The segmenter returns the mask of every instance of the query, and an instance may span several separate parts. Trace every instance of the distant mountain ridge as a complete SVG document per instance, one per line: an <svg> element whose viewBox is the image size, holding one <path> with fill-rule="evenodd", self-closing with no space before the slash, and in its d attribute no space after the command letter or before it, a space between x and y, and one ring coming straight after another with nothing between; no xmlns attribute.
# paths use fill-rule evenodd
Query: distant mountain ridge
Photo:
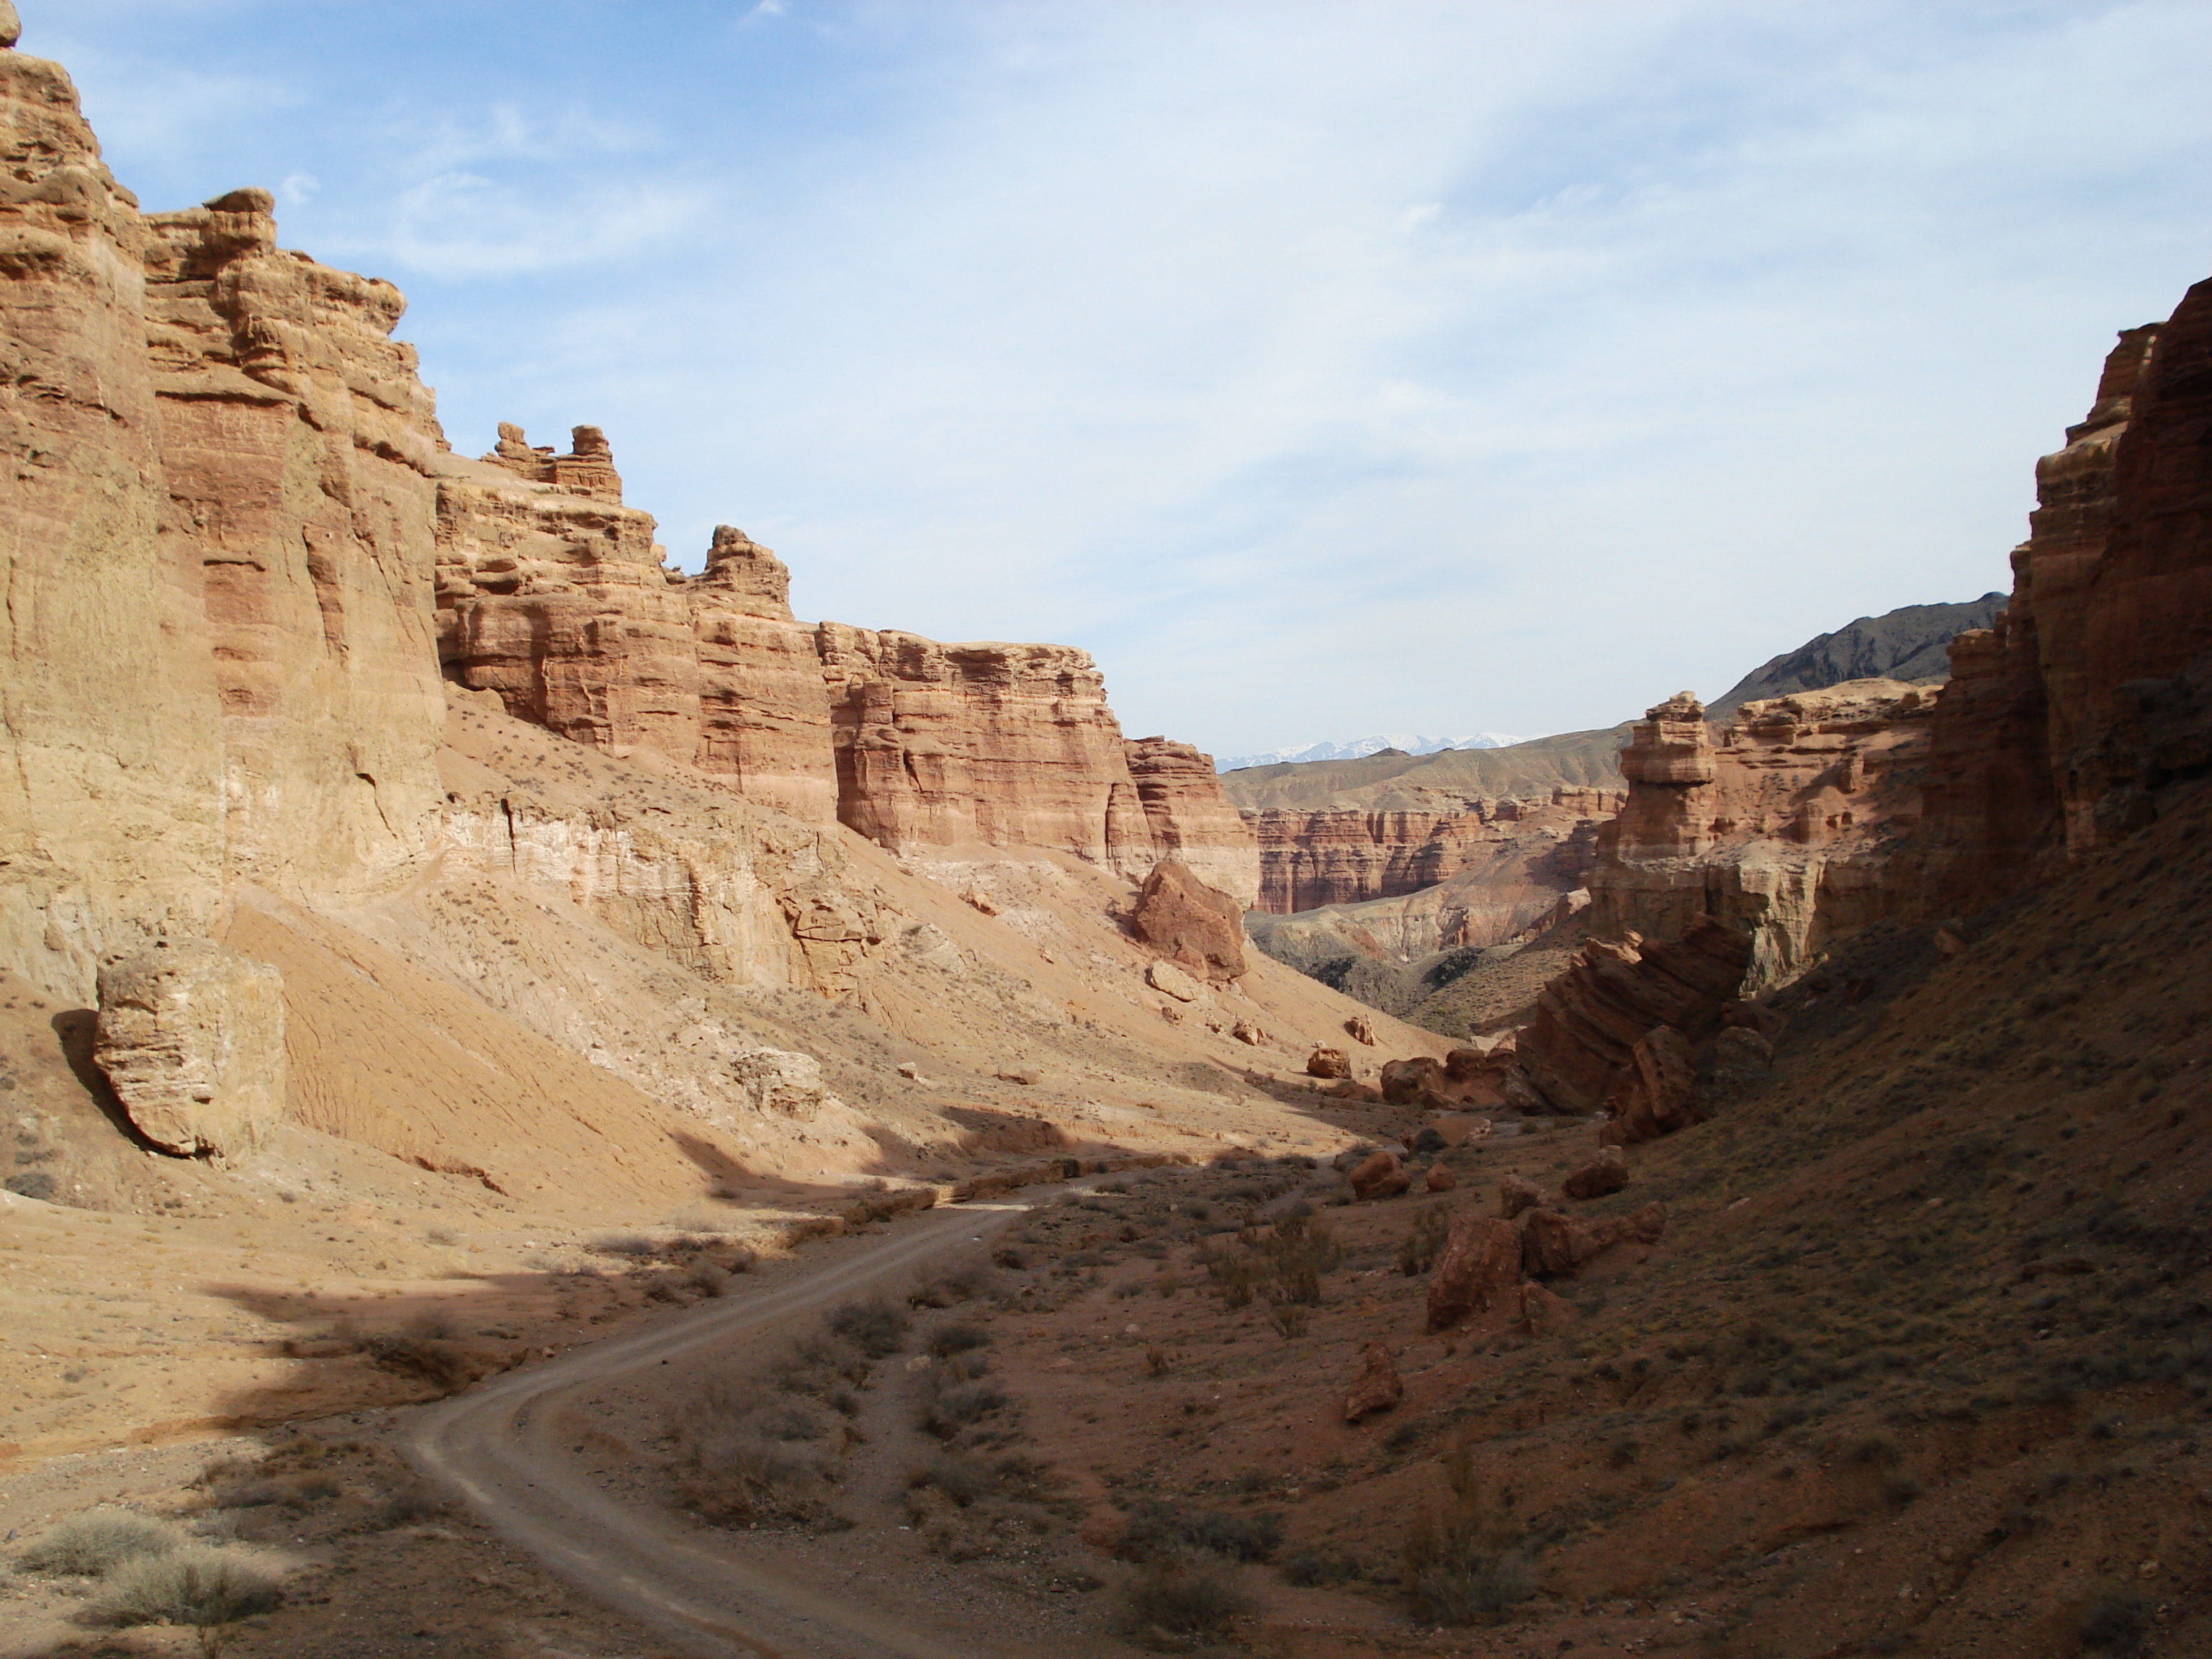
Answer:
<svg viewBox="0 0 2212 1659"><path fill-rule="evenodd" d="M1251 767L1359 759L1392 749L1414 757L1453 750L1482 750L1504 748L1526 740L1520 737L1492 732L1479 732L1465 736L1437 738L1398 733L1370 735L1343 744L1322 742L1299 747L1287 747L1257 754L1225 757L1217 761L1217 771L1224 773Z"/></svg>
<svg viewBox="0 0 2212 1659"><path fill-rule="evenodd" d="M1911 682L1938 681L1948 678L1948 643L1960 632L1988 628L2008 601L2008 595L1993 591L1969 602L1905 606L1875 617L1863 617L1765 663L1709 705L1709 719L1724 720L1744 702L1819 690L1856 679L1887 678Z"/></svg>

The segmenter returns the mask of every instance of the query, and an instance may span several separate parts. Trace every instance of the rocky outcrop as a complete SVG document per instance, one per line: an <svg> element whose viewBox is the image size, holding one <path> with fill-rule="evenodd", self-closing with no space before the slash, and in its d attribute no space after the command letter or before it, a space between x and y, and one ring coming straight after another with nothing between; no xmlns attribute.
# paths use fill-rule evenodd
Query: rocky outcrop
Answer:
<svg viewBox="0 0 2212 1659"><path fill-rule="evenodd" d="M239 1158L254 1151L284 1114L287 1078L282 978L277 969L208 939L166 943L105 965L98 977L99 1011L94 1057L138 1133L162 1150L182 1156Z"/></svg>
<svg viewBox="0 0 2212 1659"><path fill-rule="evenodd" d="M1207 885L1178 860L1169 858L1155 865L1144 881L1130 921L1131 931L1139 942L1194 974L1222 982L1237 978L1246 971L1241 907L1233 899Z"/></svg>
<svg viewBox="0 0 2212 1659"><path fill-rule="evenodd" d="M1697 1093L1697 1056L1689 1040L1674 1026L1662 1024L1644 1033L1634 1045L1626 1073L1604 1103L1609 1121L1604 1127L1608 1145L1616 1147L1654 1139L1701 1121L1705 1115Z"/></svg>
<svg viewBox="0 0 2212 1659"><path fill-rule="evenodd" d="M1715 729L1688 692L1649 710L1621 757L1631 786L1622 812L1600 833L1601 854L1590 878L1589 927L1601 937L1676 937L1699 915L1711 915L1748 933L1752 945L1750 983L1756 989L1791 979L1831 941L1880 918L1891 905L1892 861L1899 834L1917 823L1935 699L1929 690L1877 679L1742 705L1735 720Z"/></svg>
<svg viewBox="0 0 2212 1659"><path fill-rule="evenodd" d="M1343 1407L1343 1421L1352 1425L1371 1414L1394 1407L1401 1401L1406 1390L1388 1345L1379 1341L1369 1341L1362 1350L1362 1371L1347 1393Z"/></svg>
<svg viewBox="0 0 2212 1659"><path fill-rule="evenodd" d="M1587 1200L1617 1192L1627 1184L1630 1173L1626 1159L1618 1146L1603 1146L1591 1161L1568 1174L1562 1184L1563 1195L1571 1200Z"/></svg>
<svg viewBox="0 0 2212 1659"><path fill-rule="evenodd" d="M649 515L625 505L605 434L580 426L569 455L533 446L511 424L482 461L439 459L440 647L447 673L468 687L495 691L509 714L614 751L644 749L720 780L734 792L811 822L839 821L896 853L921 846L1040 846L1068 852L1137 880L1164 856L1175 856L1244 908L1257 893L1257 853L1202 753L1164 738L1123 740L1089 654L1056 645L943 644L913 634L797 622L788 606L789 572L774 553L730 526L716 529L702 574L689 577L669 566Z"/></svg>
<svg viewBox="0 0 2212 1659"><path fill-rule="evenodd" d="M344 902L386 890L413 868L434 830L440 797L435 764L445 705L434 657L431 470L441 448L432 392L419 381L414 348L391 339L406 302L390 283L331 269L277 245L271 195L246 189L146 222L146 326L161 417L167 532L202 574L202 606L220 705L228 862L232 876L299 896Z"/></svg>
<svg viewBox="0 0 2212 1659"><path fill-rule="evenodd" d="M0 772L0 962L58 995L88 1002L101 958L219 929L235 877L308 899L357 900L383 890L410 867L435 824L434 747L441 698L430 658L428 463L437 440L410 349L388 338L402 307L396 290L276 248L267 193L240 191L184 213L146 216L107 172L58 64L0 52L0 120L9 154L0 204L0 329L17 395L0 412L0 431L14 459L0 491L9 585L0 652L38 671L0 678L0 718L12 759Z"/></svg>
<svg viewBox="0 0 2212 1659"><path fill-rule="evenodd" d="M1260 854L1250 830L1224 794L1212 758L1189 744L1156 736L1124 742L1124 757L1142 809L1150 839L1148 850L1125 849L1118 855L1121 867L1140 865L1147 856L1177 859L1208 885L1234 899L1242 911L1257 904L1261 892Z"/></svg>
<svg viewBox="0 0 2212 1659"><path fill-rule="evenodd" d="M1446 810L1370 811L1345 809L1308 811L1270 809L1244 815L1260 847L1260 909L1280 915L1403 896L1469 875L1455 927L1439 927L1436 949L1462 943L1493 943L1527 925L1521 910L1538 911L1583 881L1592 843L1586 830L1619 810L1623 796L1614 789L1562 787L1528 799L1478 797Z"/></svg>
<svg viewBox="0 0 2212 1659"><path fill-rule="evenodd" d="M1658 1027L1668 1027L1693 1045L1719 1030L1725 1006L1736 997L1750 963L1751 941L1744 933L1707 915L1700 915L1674 942L1648 943L1633 933L1623 941L1591 940L1577 951L1567 970L1545 987L1531 1023L1519 1033L1516 1073L1507 1088L1526 1087L1533 1104L1559 1112L1589 1113L1601 1109L1630 1073L1638 1042Z"/></svg>

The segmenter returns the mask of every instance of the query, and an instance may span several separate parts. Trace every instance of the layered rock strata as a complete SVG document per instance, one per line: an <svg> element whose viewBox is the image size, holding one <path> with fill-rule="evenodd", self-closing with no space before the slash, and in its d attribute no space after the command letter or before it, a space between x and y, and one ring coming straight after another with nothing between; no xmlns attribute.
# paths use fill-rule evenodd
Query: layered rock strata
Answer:
<svg viewBox="0 0 2212 1659"><path fill-rule="evenodd" d="M1544 988L1531 1022L1518 1034L1516 1074L1507 1085L1508 1098L1520 1092L1526 1103L1558 1112L1587 1114L1607 1106L1621 1086L1638 1073L1638 1047L1656 1029L1666 1027L1692 1047L1717 1033L1728 1006L1738 996L1753 957L1749 935L1709 915L1699 915L1674 941L1650 942L1632 933L1620 942L1593 939L1577 953L1569 968Z"/></svg>
<svg viewBox="0 0 2212 1659"><path fill-rule="evenodd" d="M816 823L841 822L895 853L927 847L1033 845L1066 852L1138 880L1163 856L1174 856L1247 906L1258 892L1257 858L1249 834L1224 797L1207 756L1164 738L1124 740L1090 654L1063 645L942 643L910 633L797 622L789 606L789 571L774 553L730 526L717 528L702 574L671 568L650 516L624 504L609 446L597 428L577 427L570 455L530 445L520 428L507 425L495 450L476 463L446 455L438 460L440 641L446 672L469 688L495 691L509 714L609 750L645 750L723 781L736 793Z"/></svg>
<svg viewBox="0 0 2212 1659"><path fill-rule="evenodd" d="M443 703L431 641L429 467L438 438L410 349L389 339L404 305L396 290L277 248L267 192L240 191L186 212L148 217L108 173L59 65L0 52L0 127L8 179L0 196L0 328L17 395L0 414L10 465L0 489L10 592L0 651L39 670L0 682L0 713L15 763L0 771L0 961L57 994L89 1002L100 958L219 928L236 878L313 901L356 902L404 879L435 830L434 756Z"/></svg>
<svg viewBox="0 0 2212 1659"><path fill-rule="evenodd" d="M1688 692L1649 709L1620 758L1632 786L1621 812L1599 833L1600 854L1590 876L1589 926L1600 937L1677 937L1699 915L1714 915L1752 938L1751 982L1754 989L1790 979L1832 939L1877 919L1889 909L1896 838L1917 823L1936 696L1924 689L1876 679L1741 705L1734 721L1714 728Z"/></svg>
<svg viewBox="0 0 2212 1659"><path fill-rule="evenodd" d="M1453 810L1368 811L1340 808L1305 811L1273 808L1244 814L1258 843L1261 871L1260 909L1279 915L1401 896L1437 885L1468 871L1508 862L1534 865L1583 825L1600 822L1619 811L1625 796L1617 789L1558 787L1537 797L1472 798ZM1562 892L1579 884L1578 872L1562 869L1546 884Z"/></svg>

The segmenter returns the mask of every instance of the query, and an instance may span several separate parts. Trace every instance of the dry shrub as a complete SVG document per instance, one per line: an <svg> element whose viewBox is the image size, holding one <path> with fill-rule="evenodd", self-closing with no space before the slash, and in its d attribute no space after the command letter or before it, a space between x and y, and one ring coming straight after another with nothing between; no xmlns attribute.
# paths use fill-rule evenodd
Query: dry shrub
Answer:
<svg viewBox="0 0 2212 1659"><path fill-rule="evenodd" d="M1403 1577L1413 1616L1423 1624L1453 1626L1495 1621L1534 1590L1533 1573L1521 1548L1525 1533L1504 1504L1489 1500L1474 1469L1470 1445L1463 1439L1443 1461L1449 1497L1440 1505L1424 1506L1410 1523L1402 1552Z"/></svg>
<svg viewBox="0 0 2212 1659"><path fill-rule="evenodd" d="M1286 1340L1295 1340L1306 1334L1310 1323L1310 1308L1294 1302L1279 1302L1271 1305L1270 1320L1279 1334Z"/></svg>
<svg viewBox="0 0 2212 1659"><path fill-rule="evenodd" d="M167 1553L180 1547L183 1540L174 1528L155 1521L128 1513L97 1513L63 1522L42 1535L18 1558L22 1567L33 1571L101 1577L131 1560Z"/></svg>
<svg viewBox="0 0 2212 1659"><path fill-rule="evenodd" d="M1222 1570L1203 1564L1162 1558L1146 1564L1122 1586L1122 1633L1132 1642L1156 1651L1188 1652L1226 1633L1237 1620L1254 1610L1252 1601Z"/></svg>
<svg viewBox="0 0 2212 1659"><path fill-rule="evenodd" d="M1410 1230L1397 1249L1396 1262L1401 1273L1413 1277L1429 1271L1443 1251L1449 1233L1450 1218L1449 1206L1442 1202L1431 1202L1417 1211Z"/></svg>
<svg viewBox="0 0 2212 1659"><path fill-rule="evenodd" d="M904 1345L911 1323L908 1312L885 1298L877 1297L845 1304L833 1311L826 1321L829 1330L872 1359L882 1359L896 1352Z"/></svg>
<svg viewBox="0 0 2212 1659"><path fill-rule="evenodd" d="M443 1338L408 1333L395 1332L373 1334L363 1339L363 1348L378 1368L428 1381L447 1395L460 1390L474 1380L476 1370L465 1349Z"/></svg>
<svg viewBox="0 0 2212 1659"><path fill-rule="evenodd" d="M743 1430L706 1432L692 1439L674 1483L678 1500L707 1520L732 1526L782 1523L840 1529L852 1523L830 1508L830 1470L823 1459Z"/></svg>
<svg viewBox="0 0 2212 1659"><path fill-rule="evenodd" d="M975 1323L956 1322L943 1326L932 1333L926 1346L928 1352L935 1358L942 1359L988 1346L992 1340L990 1333Z"/></svg>
<svg viewBox="0 0 2212 1659"><path fill-rule="evenodd" d="M1181 1559L1202 1552L1242 1562L1265 1561L1281 1543L1284 1516L1273 1511L1253 1515L1189 1510L1171 1500L1146 1499L1134 1505L1119 1545L1119 1553L1134 1560Z"/></svg>
<svg viewBox="0 0 2212 1659"><path fill-rule="evenodd" d="M281 1575L267 1565L237 1552L202 1546L190 1546L131 1561L112 1574L109 1589L88 1611L98 1622L125 1626L156 1624L209 1628L270 1611L282 1601Z"/></svg>

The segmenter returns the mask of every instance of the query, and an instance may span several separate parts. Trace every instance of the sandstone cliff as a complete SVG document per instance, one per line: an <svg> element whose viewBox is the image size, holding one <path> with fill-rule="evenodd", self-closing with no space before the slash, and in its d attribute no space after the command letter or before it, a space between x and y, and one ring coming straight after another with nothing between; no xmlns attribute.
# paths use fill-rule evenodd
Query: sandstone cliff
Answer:
<svg viewBox="0 0 2212 1659"><path fill-rule="evenodd" d="M2126 331L2106 360L2090 413L2037 468L2038 499L2028 540L2013 551L2014 593L1990 628L1961 632L1950 643L1951 678L1936 696L1881 680L1744 704L1717 728L1688 693L1650 710L1620 759L1631 788L1592 877L1591 927L1601 936L1679 937L1696 916L1711 915L1747 931L1754 943L1748 984L1756 988L1791 978L1832 942L1883 917L1917 919L1971 912L2017 893L2155 819L2167 801L2212 770L2212 539L2203 430L2212 401L2212 282L2194 286L2167 324Z"/></svg>
<svg viewBox="0 0 2212 1659"><path fill-rule="evenodd" d="M841 822L886 848L1041 846L1068 852L1135 882L1162 856L1175 856L1246 907L1257 896L1257 859L1250 835L1224 798L1206 756L1163 738L1126 742L1106 701L1103 678L1086 652L1056 645L938 642L909 633L796 622L788 605L789 573L774 553L729 526L717 529L703 574L689 577L668 565L650 516L627 505L603 434L580 426L569 455L532 445L510 425L483 460L437 459L440 647L447 673L467 687L496 692L507 712L582 742L619 751L642 750L725 781L734 793L815 823Z"/></svg>
<svg viewBox="0 0 2212 1659"><path fill-rule="evenodd" d="M1754 988L1790 979L1831 940L1885 915L1895 882L1890 868L1896 839L1917 823L1935 698L1929 691L1878 679L1742 705L1733 721L1714 728L1688 693L1650 709L1621 757L1631 786L1621 814L1601 830L1588 924L1599 937L1678 938L1698 915L1712 915L1741 930L1753 939L1749 978Z"/></svg>
<svg viewBox="0 0 2212 1659"><path fill-rule="evenodd" d="M319 902L356 900L399 880L428 844L438 799L433 760L442 706L431 644L428 465L437 438L410 349L388 338L403 307L397 291L276 249L267 193L240 191L189 212L147 217L106 171L60 66L11 52L0 54L0 108L9 177L0 208L0 317L18 397L0 415L14 459L0 495L11 584L2 647L22 671L0 683L0 716L15 763L0 770L0 962L54 993L88 1002L98 960L169 933L203 934L222 924L229 883L245 879Z"/></svg>
<svg viewBox="0 0 2212 1659"><path fill-rule="evenodd" d="M1247 815L1260 847L1261 910L1285 914L1411 894L1466 874L1477 875L1455 908L1468 915L1469 898L1500 879L1516 886L1504 870L1524 870L1553 897L1579 884L1583 871L1555 856L1561 845L1619 810L1623 798L1616 790L1557 787L1540 796L1476 799L1449 810L1364 812L1344 808L1300 812L1271 808ZM1424 949L1462 943L1492 943L1497 928L1485 917ZM1528 894L1500 892L1494 902L1509 909L1520 908ZM1504 929L1506 936L1526 925L1526 918Z"/></svg>

